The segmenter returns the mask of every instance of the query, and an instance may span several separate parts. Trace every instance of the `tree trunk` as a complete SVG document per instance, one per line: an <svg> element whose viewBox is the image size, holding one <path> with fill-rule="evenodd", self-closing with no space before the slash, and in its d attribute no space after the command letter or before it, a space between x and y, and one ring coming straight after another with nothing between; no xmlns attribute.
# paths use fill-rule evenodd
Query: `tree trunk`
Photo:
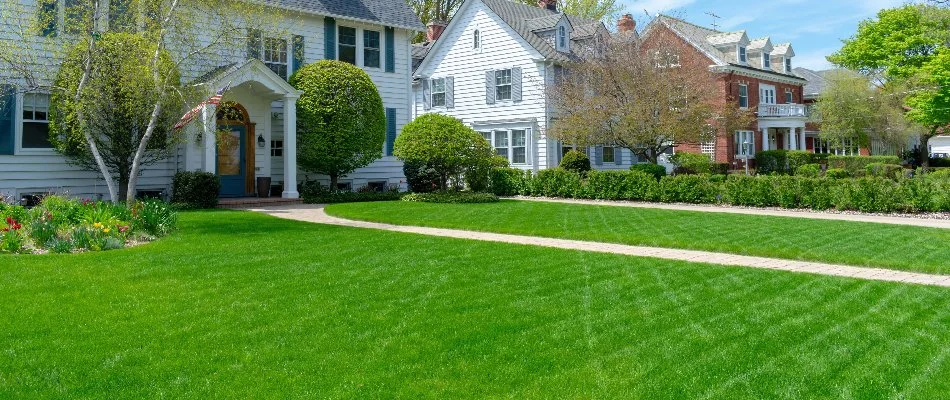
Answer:
<svg viewBox="0 0 950 400"><path fill-rule="evenodd" d="M146 132L140 140L139 145L136 151L129 174L129 180L126 186L122 186L126 189L126 200L130 201L135 199L135 189L142 164L142 159L152 135L156 127L158 118L161 112L162 108L161 102L164 95L164 92L155 103Z"/></svg>
<svg viewBox="0 0 950 400"><path fill-rule="evenodd" d="M130 178L128 172L122 172L126 169L120 169L119 173L118 178L119 187L124 188L129 186L130 182ZM131 201L135 199L135 192L118 191L117 195L118 197L118 202L124 202Z"/></svg>
<svg viewBox="0 0 950 400"><path fill-rule="evenodd" d="M329 184L330 188L330 191L336 191L338 186L338 182L339 176L336 174L330 174L329 176L330 180Z"/></svg>
<svg viewBox="0 0 950 400"><path fill-rule="evenodd" d="M919 147L920 151L920 156L919 154L922 170L923 168L924 173L928 172L929 166L929 158L930 156L928 147L930 138L936 134L937 128L932 128L930 133L925 134L921 134Z"/></svg>
<svg viewBox="0 0 950 400"><path fill-rule="evenodd" d="M103 177L109 191L110 196L110 200L114 203L118 201L118 191L112 177L112 175L105 163L97 144L88 129L81 127L85 139L92 155ZM86 50L86 57L83 72L73 100L77 107L77 119L81 125L85 118L82 106L80 104L81 97L92 70L92 57L96 50L95 44L95 40L90 40ZM99 2L94 2L97 9Z"/></svg>

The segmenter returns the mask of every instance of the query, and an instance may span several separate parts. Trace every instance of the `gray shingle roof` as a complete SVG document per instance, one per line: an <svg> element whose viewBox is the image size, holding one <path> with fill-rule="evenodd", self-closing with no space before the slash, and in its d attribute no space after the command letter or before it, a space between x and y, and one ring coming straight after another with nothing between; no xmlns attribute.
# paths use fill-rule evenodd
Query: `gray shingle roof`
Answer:
<svg viewBox="0 0 950 400"><path fill-rule="evenodd" d="M482 0L486 5L544 57L548 59L565 62L577 59L579 54L573 52L568 54L558 52L550 43L535 32L543 29L542 25L549 24L552 29L564 14L559 13L536 6L532 6L505 0ZM575 32L572 36L572 42L593 35L599 27L604 27L601 21L566 15Z"/></svg>
<svg viewBox="0 0 950 400"><path fill-rule="evenodd" d="M323 15L375 22L385 25L420 31L424 30L425 26L407 3L402 0L264 0L268 3L284 7Z"/></svg>
<svg viewBox="0 0 950 400"><path fill-rule="evenodd" d="M822 74L828 71L816 71L800 67L793 68L793 74L806 80L807 82L804 88L804 95L807 97L816 97L827 87L828 83L827 79Z"/></svg>
<svg viewBox="0 0 950 400"><path fill-rule="evenodd" d="M412 44L411 49L412 66L412 70L415 71L422 62L427 55L431 49L434 42L422 42L424 43Z"/></svg>

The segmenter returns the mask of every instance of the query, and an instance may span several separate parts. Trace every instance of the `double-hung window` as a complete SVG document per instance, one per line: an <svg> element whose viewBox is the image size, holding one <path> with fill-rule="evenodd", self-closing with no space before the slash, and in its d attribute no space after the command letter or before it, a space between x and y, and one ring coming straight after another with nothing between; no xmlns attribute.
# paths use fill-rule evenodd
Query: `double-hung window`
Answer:
<svg viewBox="0 0 950 400"><path fill-rule="evenodd" d="M288 51L287 40L267 37L263 41L262 62L276 74L284 79L288 79Z"/></svg>
<svg viewBox="0 0 950 400"><path fill-rule="evenodd" d="M786 91L785 94L785 100L786 104L792 104L793 102L793 93L790 91Z"/></svg>
<svg viewBox="0 0 950 400"><path fill-rule="evenodd" d="M510 164L526 164L527 148L527 139L525 130L511 130L511 154L509 157Z"/></svg>
<svg viewBox="0 0 950 400"><path fill-rule="evenodd" d="M527 164L527 157L528 129L498 129L490 131L478 131L495 150L495 154L504 158L511 164Z"/></svg>
<svg viewBox="0 0 950 400"><path fill-rule="evenodd" d="M567 46L567 38L566 29L564 26L560 26L559 28L558 26L558 48L561 49L565 49Z"/></svg>
<svg viewBox="0 0 950 400"><path fill-rule="evenodd" d="M363 50L364 58L363 63L365 67L376 68L380 67L381 52L380 41L380 32L368 30L364 30Z"/></svg>
<svg viewBox="0 0 950 400"><path fill-rule="evenodd" d="M511 85L512 81L511 76L511 69L496 70L495 73L496 95L495 97L496 101L508 101L512 99L512 89Z"/></svg>
<svg viewBox="0 0 950 400"><path fill-rule="evenodd" d="M786 57L784 60L784 64L785 70L786 73L791 74L792 72L792 62L791 58Z"/></svg>
<svg viewBox="0 0 950 400"><path fill-rule="evenodd" d="M771 66L770 54L766 52L762 52L762 68L763 68L767 69L772 67Z"/></svg>
<svg viewBox="0 0 950 400"><path fill-rule="evenodd" d="M744 84L740 84L738 87L739 97L738 95L739 106L742 108L748 108L749 104L748 91L748 85Z"/></svg>
<svg viewBox="0 0 950 400"><path fill-rule="evenodd" d="M494 141L493 145L495 149L497 155L508 158L509 140L508 131L504 130L499 130L494 132Z"/></svg>
<svg viewBox="0 0 950 400"><path fill-rule="evenodd" d="M616 159L617 148L613 147L602 147L602 163L614 163Z"/></svg>
<svg viewBox="0 0 950 400"><path fill-rule="evenodd" d="M436 78L432 80L432 84L431 101L432 107L445 107L446 103L446 95L445 78Z"/></svg>
<svg viewBox="0 0 950 400"><path fill-rule="evenodd" d="M21 147L25 149L33 149L52 148L49 138L49 95L42 93L26 93L23 97L23 117Z"/></svg>
<svg viewBox="0 0 950 400"><path fill-rule="evenodd" d="M752 158L755 152L755 144L754 131L735 131L735 140L736 156L744 158Z"/></svg>
<svg viewBox="0 0 950 400"><path fill-rule="evenodd" d="M340 26L338 30L338 60L341 61L356 65L357 45L357 32L356 28Z"/></svg>
<svg viewBox="0 0 950 400"><path fill-rule="evenodd" d="M738 46L738 61L742 63L746 63L747 61L747 56L746 47L742 46Z"/></svg>

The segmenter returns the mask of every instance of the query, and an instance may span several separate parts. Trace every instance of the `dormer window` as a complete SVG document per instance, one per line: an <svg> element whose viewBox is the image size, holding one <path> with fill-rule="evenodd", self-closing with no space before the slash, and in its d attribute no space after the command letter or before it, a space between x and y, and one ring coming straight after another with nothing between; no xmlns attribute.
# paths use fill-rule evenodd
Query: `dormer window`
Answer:
<svg viewBox="0 0 950 400"><path fill-rule="evenodd" d="M770 53L764 52L762 54L762 68L767 69L771 68L770 55Z"/></svg>
<svg viewBox="0 0 950 400"><path fill-rule="evenodd" d="M566 29L564 26L560 26L559 28L558 26L558 47L561 49L565 49L567 45L567 36Z"/></svg>
<svg viewBox="0 0 950 400"><path fill-rule="evenodd" d="M792 74L792 66L791 59L787 57L785 59L784 57L784 62L785 72L790 74L791 72Z"/></svg>
<svg viewBox="0 0 950 400"><path fill-rule="evenodd" d="M746 63L747 61L746 47L744 46L739 46L738 49L738 61L742 63Z"/></svg>

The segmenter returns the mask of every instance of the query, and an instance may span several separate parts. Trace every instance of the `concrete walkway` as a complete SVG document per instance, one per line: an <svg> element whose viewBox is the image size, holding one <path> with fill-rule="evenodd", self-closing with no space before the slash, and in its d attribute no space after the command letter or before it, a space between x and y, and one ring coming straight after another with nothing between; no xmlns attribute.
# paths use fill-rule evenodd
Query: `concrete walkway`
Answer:
<svg viewBox="0 0 950 400"><path fill-rule="evenodd" d="M937 275L890 270L886 269L857 267L812 262L798 261L690 250L672 249L550 238L449 229L396 225L348 220L330 216L325 213L323 205L290 205L286 206L249 209L277 217L315 223L445 237L547 247L675 260L718 264L846 277L871 280L886 281L950 287L950 275Z"/></svg>
<svg viewBox="0 0 950 400"><path fill-rule="evenodd" d="M720 213L769 216L773 216L842 221L878 223L924 227L950 229L950 219L935 219L865 214L849 214L826 212L819 212L804 210L784 210L757 208L741 208L725 207L710 205L672 204L623 201L610 201L544 198L524 197L515 197L514 200L575 204L658 209L684 211L715 212Z"/></svg>

